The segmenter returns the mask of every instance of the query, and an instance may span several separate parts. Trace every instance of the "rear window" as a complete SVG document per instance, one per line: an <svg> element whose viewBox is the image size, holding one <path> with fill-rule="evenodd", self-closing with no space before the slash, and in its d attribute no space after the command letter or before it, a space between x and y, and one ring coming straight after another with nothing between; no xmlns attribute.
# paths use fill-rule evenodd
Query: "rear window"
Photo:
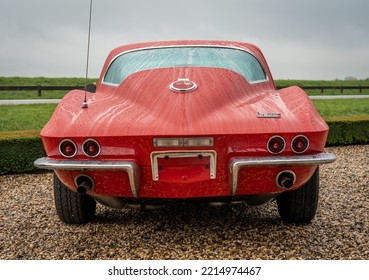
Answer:
<svg viewBox="0 0 369 280"><path fill-rule="evenodd" d="M136 50L124 53L116 57L110 65L105 75L103 84L118 85L131 74L141 71L160 68L179 67L213 67L226 69L234 71L240 74L250 83L262 82L267 80L266 74L263 68L257 58L248 52L242 50L224 47L214 47L193 46L189 47L167 47L148 49Z"/></svg>

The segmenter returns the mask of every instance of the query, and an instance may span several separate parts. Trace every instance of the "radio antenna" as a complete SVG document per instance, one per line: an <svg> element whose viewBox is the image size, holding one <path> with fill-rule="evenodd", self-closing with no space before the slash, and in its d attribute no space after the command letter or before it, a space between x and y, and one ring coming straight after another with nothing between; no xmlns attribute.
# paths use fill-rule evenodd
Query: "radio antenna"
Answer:
<svg viewBox="0 0 369 280"><path fill-rule="evenodd" d="M89 62L90 46L90 41L91 27L92 9L92 0L90 0L90 4L89 19L88 37L87 49L86 66L85 84L87 85L88 81ZM82 106L83 109L88 108L87 99L86 86L84 90L85 92L84 100Z"/></svg>

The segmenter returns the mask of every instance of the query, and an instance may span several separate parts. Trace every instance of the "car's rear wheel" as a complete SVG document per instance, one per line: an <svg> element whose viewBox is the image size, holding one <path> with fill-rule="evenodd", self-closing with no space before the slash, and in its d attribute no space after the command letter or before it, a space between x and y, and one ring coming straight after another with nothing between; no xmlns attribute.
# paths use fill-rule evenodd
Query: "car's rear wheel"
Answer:
<svg viewBox="0 0 369 280"><path fill-rule="evenodd" d="M56 211L59 218L64 222L68 224L81 224L89 222L90 220L94 218L96 210L96 201L88 195L80 195L79 193L71 191L70 189L66 187L54 173L54 196Z"/></svg>
<svg viewBox="0 0 369 280"><path fill-rule="evenodd" d="M305 185L296 190L292 191L287 191L277 197L278 210L281 217L284 221L292 223L308 223L315 217L317 210L319 194L319 168L318 166L313 175Z"/></svg>

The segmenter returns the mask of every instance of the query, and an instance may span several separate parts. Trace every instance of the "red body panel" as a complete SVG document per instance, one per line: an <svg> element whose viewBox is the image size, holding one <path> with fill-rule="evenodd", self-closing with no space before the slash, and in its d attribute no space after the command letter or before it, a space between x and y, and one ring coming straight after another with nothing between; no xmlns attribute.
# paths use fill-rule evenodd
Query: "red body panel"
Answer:
<svg viewBox="0 0 369 280"><path fill-rule="evenodd" d="M306 154L318 153L323 151L328 131L328 127L319 115L308 96L297 86L277 91L265 60L259 49L251 45L231 42L182 41L131 45L113 50L106 61L95 94L87 93L88 109L81 108L85 92L76 90L66 95L41 133L46 152L49 158L64 159L59 150L59 143L64 139L71 139L77 144L78 152L73 160L89 160L82 152L81 144L87 139L92 138L101 144L101 151L96 160L134 160L140 166L141 178L138 198L180 198L224 196L230 196L228 165L229 160L234 157L271 156L266 144L272 135L280 135L286 139L286 150L280 155L293 155L290 145L292 139L297 135L303 134L309 138L310 144ZM112 59L122 52L132 49L152 47L166 45L215 45L230 46L245 49L256 56L266 71L268 81L254 84L250 84L240 75L230 70L205 67L177 67L140 71L129 76L118 87L103 85L103 77ZM156 137L211 137L215 140L213 146L190 148L199 151L210 150L216 152L216 179L209 179L209 159L180 159L160 160L159 181L154 181L152 175L151 153L157 151L174 151L189 150L189 148L155 148L152 141ZM82 173L94 178L95 185L91 193L105 196L132 197L127 174L122 171L56 171L59 177L68 187L75 190L75 177ZM240 170L237 196L282 192L280 188L276 186L275 179L278 173L286 169L285 167L253 167ZM316 166L301 166L288 168L296 174L297 179L292 189L296 189L305 183L312 175ZM199 86L194 91L181 93L170 90L169 85L181 78L188 78ZM259 118L257 114L280 114L281 118Z"/></svg>

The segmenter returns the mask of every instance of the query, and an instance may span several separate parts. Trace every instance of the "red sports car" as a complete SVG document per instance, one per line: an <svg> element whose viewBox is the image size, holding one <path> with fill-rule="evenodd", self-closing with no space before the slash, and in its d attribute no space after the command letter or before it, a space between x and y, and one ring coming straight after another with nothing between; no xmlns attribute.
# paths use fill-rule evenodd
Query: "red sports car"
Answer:
<svg viewBox="0 0 369 280"><path fill-rule="evenodd" d="M317 209L319 180L319 165L335 161L335 155L323 152L329 127L319 115L306 93L298 87L277 90L264 56L256 46L244 43L217 41L173 41L165 42L133 44L114 49L109 55L102 70L97 86L89 85L83 90L74 90L68 93L59 104L50 120L40 133L48 157L36 160L36 167L55 170L54 191L57 214L65 223L86 223L95 216L96 202L115 208L142 206L152 207L168 200L183 199L204 199L212 203L227 203L235 201L243 201L250 205L259 205L276 198L281 219L289 222L304 223L314 218Z"/></svg>

